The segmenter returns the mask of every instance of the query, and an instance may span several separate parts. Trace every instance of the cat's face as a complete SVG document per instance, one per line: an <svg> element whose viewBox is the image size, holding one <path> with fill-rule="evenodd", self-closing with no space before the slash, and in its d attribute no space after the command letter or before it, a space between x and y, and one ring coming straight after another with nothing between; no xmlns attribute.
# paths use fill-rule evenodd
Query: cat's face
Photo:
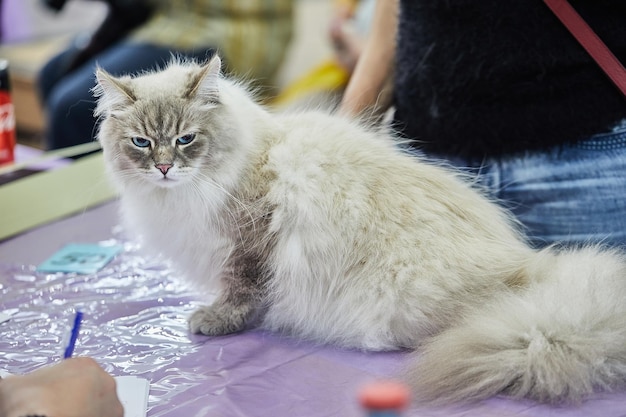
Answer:
<svg viewBox="0 0 626 417"><path fill-rule="evenodd" d="M109 167L121 182L132 182L166 188L175 187L195 181L210 171L223 151L224 144L215 139L221 135L219 124L210 122L215 119L219 106L215 80L219 73L219 58L215 58L203 67L199 66L182 68L172 67L160 72L132 78L128 77L116 78L100 70L97 75L98 85L96 93L99 97L96 113L103 116L99 135Z"/></svg>
<svg viewBox="0 0 626 417"><path fill-rule="evenodd" d="M212 133L202 126L202 120L197 120L200 113L194 111L194 104L180 99L170 99L167 104L152 100L145 100L119 113L110 122L109 131L114 130L114 134L102 139L104 147L116 154L115 166L123 176L150 183L160 187L173 187L193 180L200 172L204 164L211 161Z"/></svg>

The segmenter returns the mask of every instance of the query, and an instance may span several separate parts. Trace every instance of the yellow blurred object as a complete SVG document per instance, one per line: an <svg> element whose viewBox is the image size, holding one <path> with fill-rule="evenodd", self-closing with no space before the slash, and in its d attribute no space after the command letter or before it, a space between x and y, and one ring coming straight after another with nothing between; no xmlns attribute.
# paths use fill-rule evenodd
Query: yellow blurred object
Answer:
<svg viewBox="0 0 626 417"><path fill-rule="evenodd" d="M350 74L334 60L329 60L312 69L302 77L293 82L289 85L276 97L270 101L269 105L283 106L308 96L322 92L331 92L341 90L346 87Z"/></svg>
<svg viewBox="0 0 626 417"><path fill-rule="evenodd" d="M350 77L350 73L345 69L333 58L329 58L285 87L276 97L268 101L268 104L274 106L285 106L320 93L326 93L341 92L346 87ZM360 0L334 0L334 6L337 10L335 14L343 19L347 19L353 15Z"/></svg>
<svg viewBox="0 0 626 417"><path fill-rule="evenodd" d="M344 7L353 10L355 9L358 3L358 0L335 0L335 7Z"/></svg>

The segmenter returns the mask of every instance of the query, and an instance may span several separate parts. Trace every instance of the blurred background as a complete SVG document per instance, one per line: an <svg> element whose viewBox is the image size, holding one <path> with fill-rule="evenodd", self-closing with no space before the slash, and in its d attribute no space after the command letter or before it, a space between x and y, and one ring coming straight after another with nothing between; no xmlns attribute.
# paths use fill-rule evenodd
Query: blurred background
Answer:
<svg viewBox="0 0 626 417"><path fill-rule="evenodd" d="M11 84L11 94L15 109L18 143L38 148L43 148L42 138L46 127L42 107L37 94L35 82L37 74L47 60L63 49L73 39L83 33L88 33L96 29L106 16L107 8L105 2L69 0L58 13L43 5L43 0L0 0L0 59L8 59ZM295 82L319 64L333 55L332 43L329 39L328 30L332 20L337 11L337 2L333 0L293 0L294 12L294 32L283 62L274 83L280 90Z"/></svg>

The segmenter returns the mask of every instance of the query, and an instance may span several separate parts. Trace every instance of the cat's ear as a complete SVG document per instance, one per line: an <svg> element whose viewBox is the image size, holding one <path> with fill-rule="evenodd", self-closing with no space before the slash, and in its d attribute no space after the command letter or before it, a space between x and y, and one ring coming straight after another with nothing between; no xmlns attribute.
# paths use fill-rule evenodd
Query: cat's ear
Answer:
<svg viewBox="0 0 626 417"><path fill-rule="evenodd" d="M95 113L110 112L120 108L126 107L136 101L135 95L128 83L130 77L122 78L117 78L108 73L99 66L96 70L96 79L97 83L93 90L94 96L98 98L98 105Z"/></svg>
<svg viewBox="0 0 626 417"><path fill-rule="evenodd" d="M201 67L199 72L194 75L192 79L188 90L185 96L189 98L198 98L205 102L214 103L218 103L219 93L218 82L221 72L221 58L216 54L214 54L210 61Z"/></svg>

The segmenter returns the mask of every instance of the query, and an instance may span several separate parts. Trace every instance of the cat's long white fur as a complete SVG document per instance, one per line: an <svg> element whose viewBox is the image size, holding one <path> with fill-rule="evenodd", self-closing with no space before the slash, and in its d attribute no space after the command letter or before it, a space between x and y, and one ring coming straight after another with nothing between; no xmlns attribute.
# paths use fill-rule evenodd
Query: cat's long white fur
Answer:
<svg viewBox="0 0 626 417"><path fill-rule="evenodd" d="M112 179L121 191L124 219L152 251L166 254L188 279L205 288L216 284L222 276L225 261L241 244L236 224L251 224L258 235L246 250L261 253L269 274L263 327L320 342L372 350L406 348L417 349L407 376L419 400L442 403L481 399L502 392L549 402L579 401L597 390L623 389L626 379L626 263L622 252L592 247L575 250L530 250L509 214L480 194L455 172L400 151L392 136L354 121L314 111L291 114L272 114L256 104L244 87L219 75L219 60L215 58L198 91L209 99L197 111L210 113L211 160L171 173L181 184L171 188L157 185L159 172L134 172L119 143L138 133L118 121L135 99L170 100L179 96L192 73L197 75L201 67L196 63L174 62L162 71L131 78L115 79L100 70L97 114L103 118L99 135ZM199 120L183 121L186 130L199 129ZM262 214L268 222L262 227Z"/></svg>

